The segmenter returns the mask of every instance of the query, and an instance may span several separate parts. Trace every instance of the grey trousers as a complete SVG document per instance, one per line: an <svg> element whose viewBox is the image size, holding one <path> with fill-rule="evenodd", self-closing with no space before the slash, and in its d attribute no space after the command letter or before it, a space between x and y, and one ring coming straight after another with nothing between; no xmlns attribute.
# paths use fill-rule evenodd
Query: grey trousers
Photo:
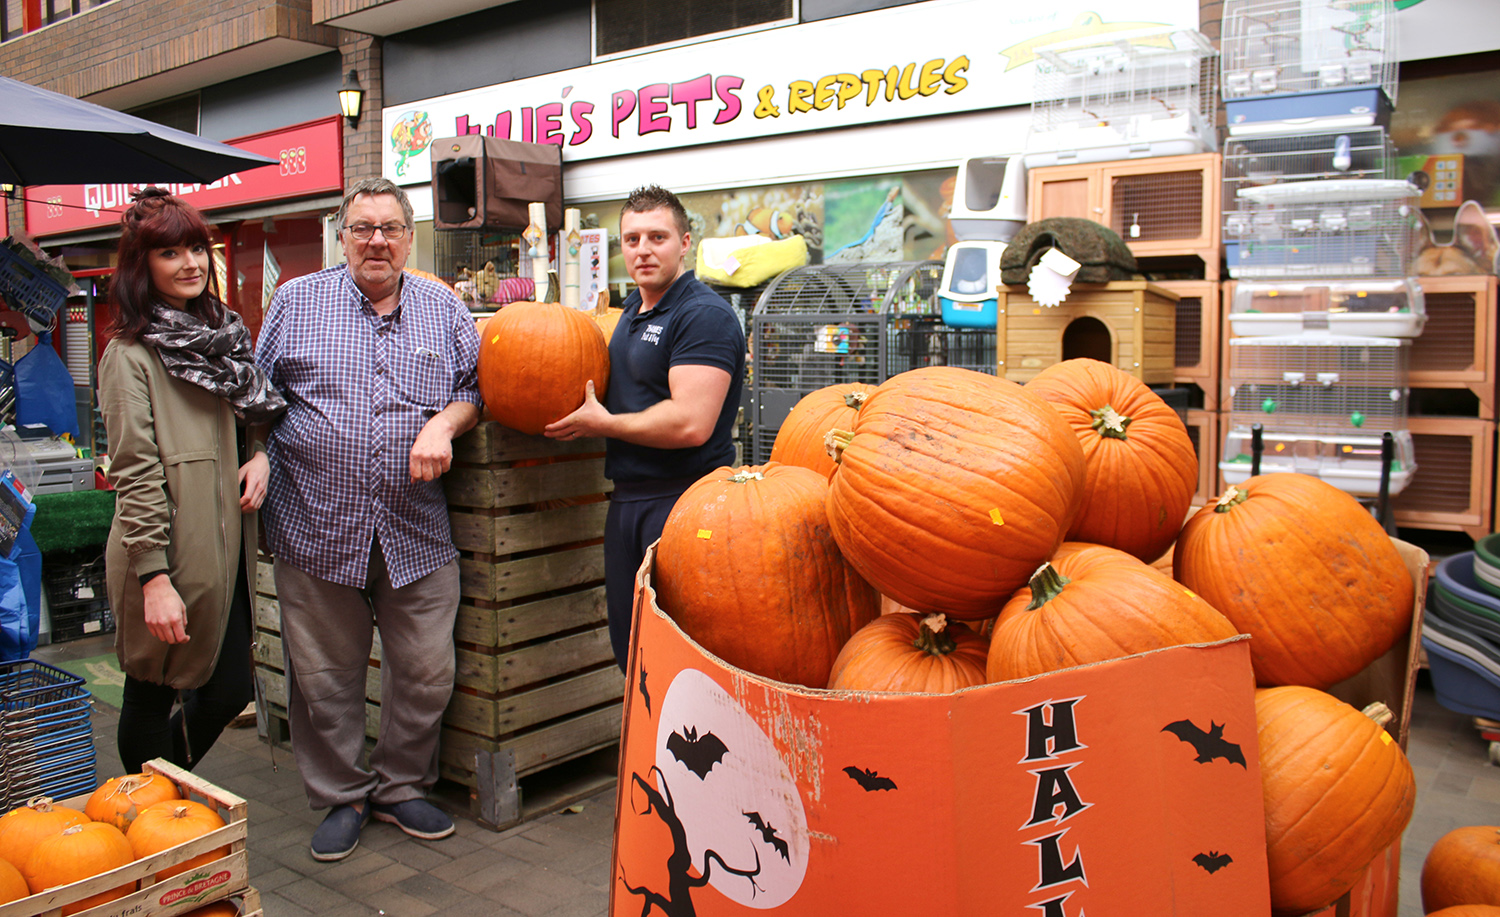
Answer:
<svg viewBox="0 0 1500 917"><path fill-rule="evenodd" d="M440 722L452 692L455 670L453 632L459 595L459 574L457 560L400 589L392 588L378 543L373 548L366 590L320 580L277 558L274 571L281 613L289 722L294 754L312 809L369 800L388 805L420 797L437 780ZM365 742L366 689L374 626L381 634L381 714L377 741L366 768L360 764Z"/></svg>

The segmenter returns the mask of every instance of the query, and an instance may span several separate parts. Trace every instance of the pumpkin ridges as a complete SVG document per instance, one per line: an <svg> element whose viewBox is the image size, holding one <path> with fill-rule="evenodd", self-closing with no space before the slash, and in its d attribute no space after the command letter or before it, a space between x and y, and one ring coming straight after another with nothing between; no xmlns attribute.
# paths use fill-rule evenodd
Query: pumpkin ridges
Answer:
<svg viewBox="0 0 1500 917"><path fill-rule="evenodd" d="M825 387L803 396L791 410L776 434L769 460L785 464L794 464L809 468L826 477L832 474L835 464L824 448L823 437L829 430L850 428L860 406L848 404L851 400L862 403L877 386L864 383L845 383Z"/></svg>
<svg viewBox="0 0 1500 917"><path fill-rule="evenodd" d="M519 302L505 306L485 324L479 355L478 377L485 406L501 424L531 435L539 435L545 425L560 419L585 402L584 379L593 380L597 399L604 401L609 377L608 344L598 326L588 314L554 303Z"/></svg>

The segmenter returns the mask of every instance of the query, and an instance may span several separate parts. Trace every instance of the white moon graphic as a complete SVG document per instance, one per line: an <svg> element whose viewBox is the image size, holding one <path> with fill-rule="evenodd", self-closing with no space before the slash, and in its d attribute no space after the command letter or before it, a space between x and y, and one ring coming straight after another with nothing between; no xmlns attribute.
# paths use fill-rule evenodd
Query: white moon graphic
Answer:
<svg viewBox="0 0 1500 917"><path fill-rule="evenodd" d="M657 787L670 801L684 828L695 871L702 873L706 851L713 850L729 867L749 872L759 869L753 877L732 874L715 861L709 866L710 882L721 894L749 908L774 908L788 901L799 889L806 872L809 844L805 810L798 788L771 739L725 690L700 670L684 669L675 676L662 702L656 743ZM723 757L713 762L718 747L709 736L722 743Z"/></svg>

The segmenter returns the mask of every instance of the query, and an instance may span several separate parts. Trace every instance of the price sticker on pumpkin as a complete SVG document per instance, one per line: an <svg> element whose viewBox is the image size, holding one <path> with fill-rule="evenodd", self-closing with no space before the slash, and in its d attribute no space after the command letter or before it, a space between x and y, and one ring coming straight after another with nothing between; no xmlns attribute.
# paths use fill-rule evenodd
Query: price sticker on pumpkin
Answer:
<svg viewBox="0 0 1500 917"><path fill-rule="evenodd" d="M1382 729L1380 734L1383 744L1388 745L1394 741L1388 732Z"/></svg>
<svg viewBox="0 0 1500 917"><path fill-rule="evenodd" d="M703 529L698 529L696 538L707 540L711 538L712 534L711 530Z"/></svg>
<svg viewBox="0 0 1500 917"><path fill-rule="evenodd" d="M998 508L992 508L989 512L989 516L994 525L1000 526L1005 525L1001 514Z"/></svg>

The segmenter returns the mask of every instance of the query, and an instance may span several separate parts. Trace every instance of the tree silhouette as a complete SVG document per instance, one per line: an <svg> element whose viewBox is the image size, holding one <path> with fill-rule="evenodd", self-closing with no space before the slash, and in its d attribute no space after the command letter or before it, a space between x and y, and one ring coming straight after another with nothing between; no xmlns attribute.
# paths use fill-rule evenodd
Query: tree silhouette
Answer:
<svg viewBox="0 0 1500 917"><path fill-rule="evenodd" d="M674 808L669 787L664 774L653 764L647 774L654 771L661 780L662 792L658 791L637 773L632 773L632 804L634 800L634 788L638 787L646 794L646 808L635 813L644 816L654 812L669 829L673 842L673 851L666 862L670 881L666 896L643 887L631 886L621 869L621 882L629 893L642 896L645 902L640 917L648 917L653 907L658 908L667 917L695 917L696 913L691 899L691 890L709 883L712 863L716 861L725 872L747 878L752 887L752 895L761 890L754 877L762 871L758 850L754 850L756 867L747 870L731 867L714 849L705 850L699 878L693 878L688 871L693 865L684 827Z"/></svg>

